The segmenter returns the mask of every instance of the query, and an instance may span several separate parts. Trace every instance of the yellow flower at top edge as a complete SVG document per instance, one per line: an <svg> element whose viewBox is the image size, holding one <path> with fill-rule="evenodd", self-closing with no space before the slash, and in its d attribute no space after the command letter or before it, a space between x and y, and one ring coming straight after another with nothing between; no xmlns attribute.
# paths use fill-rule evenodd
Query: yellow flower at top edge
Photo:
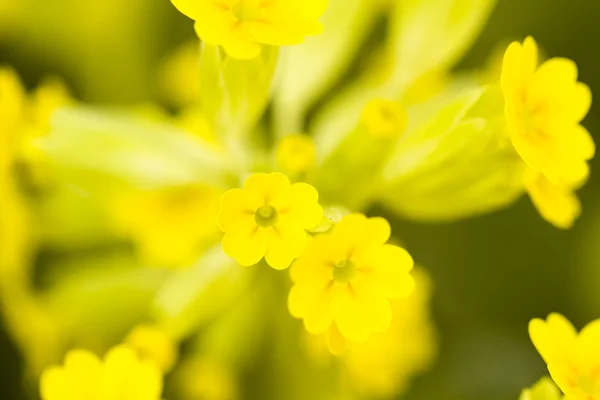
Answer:
<svg viewBox="0 0 600 400"><path fill-rule="evenodd" d="M261 54L261 45L285 46L302 43L306 36L320 34L322 27L318 20L327 8L328 0L172 0L172 2L181 12L195 21L195 29L201 40L209 44L222 46L229 56L236 59L253 59Z"/></svg>
<svg viewBox="0 0 600 400"><path fill-rule="evenodd" d="M523 390L518 400L559 400L563 399L562 393L560 391L550 378L545 377L539 380L533 387Z"/></svg>
<svg viewBox="0 0 600 400"><path fill-rule="evenodd" d="M243 189L231 189L223 195L218 220L219 227L225 234L222 241L222 246L225 253L236 259L239 264L246 266L256 264L264 257L266 262L275 269L285 269L304 252L307 243L308 235L306 231L317 226L323 218L323 211L318 202L318 193L313 187L305 183L296 183L292 185L285 175L278 173L255 174L246 180Z"/></svg>
<svg viewBox="0 0 600 400"><path fill-rule="evenodd" d="M410 274L413 264L411 256L400 247L386 243L390 237L391 231L389 223L384 218L368 218L361 214L351 214L346 216L332 229L331 233L321 235L312 240L305 252L294 264L291 269L291 277L294 284L289 294L288 303L290 312L294 317L302 319L308 332L314 334L322 334L332 330L353 342L365 342L372 332L382 332L387 330L391 323L392 313L389 299L405 297L411 293L414 287L414 281Z"/></svg>
<svg viewBox="0 0 600 400"><path fill-rule="evenodd" d="M64 365L51 367L43 372L40 382L40 394L41 400L81 400L85 399L94 400L160 400L163 385L161 372L154 363L140 360L133 349L126 346L117 346L109 351L102 361L94 354L85 350L75 350L68 353L65 358Z"/></svg>
<svg viewBox="0 0 600 400"><path fill-rule="evenodd" d="M596 320L587 325L579 334L570 322L560 314L553 313L549 315L546 321L539 319L532 320L529 325L529 331L532 342L546 363L552 378L569 400L600 400L600 320Z"/></svg>

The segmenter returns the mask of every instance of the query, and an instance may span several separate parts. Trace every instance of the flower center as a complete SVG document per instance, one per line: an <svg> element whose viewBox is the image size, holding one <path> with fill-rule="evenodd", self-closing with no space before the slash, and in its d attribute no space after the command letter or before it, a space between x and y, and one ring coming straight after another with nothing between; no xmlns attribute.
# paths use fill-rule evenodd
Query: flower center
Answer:
<svg viewBox="0 0 600 400"><path fill-rule="evenodd" d="M336 282L341 283L346 283L354 279L358 273L356 265L347 259L339 262L335 264L333 271L333 277Z"/></svg>
<svg viewBox="0 0 600 400"><path fill-rule="evenodd" d="M279 217L276 209L271 206L265 205L258 208L255 214L255 220L258 225L262 227L271 227L277 223Z"/></svg>
<svg viewBox="0 0 600 400"><path fill-rule="evenodd" d="M235 18L242 22L250 22L254 21L258 18L259 12L259 1L255 0L241 0L233 6L232 11Z"/></svg>

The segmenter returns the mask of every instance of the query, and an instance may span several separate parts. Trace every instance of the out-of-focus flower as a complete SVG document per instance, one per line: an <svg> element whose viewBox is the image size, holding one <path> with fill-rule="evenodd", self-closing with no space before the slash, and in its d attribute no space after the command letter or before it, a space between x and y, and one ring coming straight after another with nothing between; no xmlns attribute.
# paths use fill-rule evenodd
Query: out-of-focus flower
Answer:
<svg viewBox="0 0 600 400"><path fill-rule="evenodd" d="M151 362L141 361L137 356L134 350L126 346L118 346L109 351L103 361L91 352L84 350L73 350L66 355L64 365L51 367L45 370L41 377L40 388L40 393L42 400L62 400L71 399L76 400L83 399L106 400L118 399L127 400L160 400L162 389L162 376L158 367Z"/></svg>
<svg viewBox="0 0 600 400"><path fill-rule="evenodd" d="M142 260L147 264L165 266L184 266L194 261L205 246L218 236L218 228L214 220L219 208L219 201L222 191L216 188L205 186L166 189L153 192L142 192L121 198L117 202L113 210L115 219L116 229L132 238L137 245Z"/></svg>
<svg viewBox="0 0 600 400"><path fill-rule="evenodd" d="M406 128L408 121L408 117L405 111L400 104L394 101L379 99L368 102L363 111L362 120L369 133L377 137L387 138L391 137L394 138L399 136Z"/></svg>
<svg viewBox="0 0 600 400"><path fill-rule="evenodd" d="M589 87L577 81L577 67L573 61L562 58L553 58L545 62L538 69L538 49L533 37L527 37L523 43L513 42L506 51L502 68L501 83L505 101L505 111L508 128L513 146L530 168L547 178L546 186L557 185L550 191L555 192L574 191L587 180L589 173L587 161L594 156L595 146L590 134L580 123L587 113L591 104L591 93ZM570 212L550 209L560 204L548 199L542 200L539 191L539 185L531 185L527 188L533 188L532 197L542 216L557 226L564 228L570 227L577 214L571 202Z"/></svg>
<svg viewBox="0 0 600 400"><path fill-rule="evenodd" d="M256 264L264 257L267 263L275 269L285 269L304 252L307 241L307 231L320 223L324 213L318 202L318 193L313 187L305 183L296 183L292 185L285 175L278 173L270 174L255 174L247 179L243 189L233 189L223 194L218 220L219 227L225 234L222 241L224 251L244 266Z"/></svg>
<svg viewBox="0 0 600 400"><path fill-rule="evenodd" d="M307 0L300 2L285 0L172 0L173 4L184 14L196 21L195 28L200 39L209 44L222 46L230 57L238 59L251 59L261 54L261 45L284 46L302 43L307 35L315 35L321 32L322 28L318 20L327 7L327 0Z"/></svg>
<svg viewBox="0 0 600 400"><path fill-rule="evenodd" d="M176 362L178 357L178 350L173 338L164 330L152 325L138 325L131 331L125 340L127 344L137 351L141 359L155 363L163 372L168 372L172 369Z"/></svg>
<svg viewBox="0 0 600 400"><path fill-rule="evenodd" d="M384 332L389 328L392 317L392 312L389 299L407 296L413 290L414 282L409 273L413 265L412 257L403 249L397 246L386 244L391 234L389 223L383 218L368 218L361 214L350 214L342 219L333 229L331 233L318 236L309 244L306 251L292 266L291 277L294 284L289 295L288 303L290 312L294 317L303 319L308 333L319 334L324 333L331 329L338 329L343 337L353 342L365 342L372 332Z"/></svg>
<svg viewBox="0 0 600 400"><path fill-rule="evenodd" d="M200 56L200 43L195 39L184 43L180 46L166 59L159 72L159 82L160 88L165 100L174 105L180 107L190 106L198 101L200 89L198 72Z"/></svg>
<svg viewBox="0 0 600 400"><path fill-rule="evenodd" d="M392 311L392 321L389 329L382 333L374 333L366 343L350 344L343 356L345 369L347 373L348 383L355 387L357 391L367 398L395 398L401 393L407 390L411 380L417 375L423 373L431 364L436 352L436 343L435 332L429 310L429 301L431 293L431 284L428 276L423 269L415 269L413 275L415 282L415 291L405 299L396 299L391 301Z"/></svg>
<svg viewBox="0 0 600 400"><path fill-rule="evenodd" d="M546 376L538 381L535 385L530 388L523 390L518 400L559 400L563 399L562 393L560 391L551 379Z"/></svg>
<svg viewBox="0 0 600 400"><path fill-rule="evenodd" d="M239 398L238 389L235 379L230 370L220 363L208 358L200 358L186 361L177 369L175 379L178 394L182 400L235 400Z"/></svg>
<svg viewBox="0 0 600 400"><path fill-rule="evenodd" d="M590 323L578 333L570 322L561 314L551 313L546 321L539 319L532 320L529 325L529 331L532 342L548 366L551 377L568 399L577 400L600 400L600 320L596 320Z"/></svg>
<svg viewBox="0 0 600 400"><path fill-rule="evenodd" d="M284 137L277 146L276 155L278 165L287 173L293 175L301 174L307 172L310 168L314 166L315 160L315 148L313 140L310 136L303 134L295 134Z"/></svg>

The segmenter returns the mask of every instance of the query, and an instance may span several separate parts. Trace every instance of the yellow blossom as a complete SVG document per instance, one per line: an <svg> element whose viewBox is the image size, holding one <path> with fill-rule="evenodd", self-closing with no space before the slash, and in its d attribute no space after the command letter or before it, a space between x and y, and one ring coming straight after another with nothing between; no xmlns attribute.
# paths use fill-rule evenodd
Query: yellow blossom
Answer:
<svg viewBox="0 0 600 400"><path fill-rule="evenodd" d="M348 214L332 229L331 233L318 236L310 243L306 251L292 266L291 277L294 284L288 298L289 310L294 317L303 319L308 333L318 334L325 333L332 328L337 329L343 337L353 342L365 342L372 332L382 332L387 330L390 325L392 314L389 299L405 297L413 290L414 285L413 280L409 273L413 265L412 257L400 247L386 243L390 237L391 231L389 223L384 218L368 218L361 214Z"/></svg>
<svg viewBox="0 0 600 400"><path fill-rule="evenodd" d="M381 99L377 99L369 102L363 110L362 119L363 123L366 127L369 133L376 137L389 138L397 137L405 130L408 121L408 117L403 107L398 103L393 101Z"/></svg>
<svg viewBox="0 0 600 400"><path fill-rule="evenodd" d="M222 46L229 56L236 59L253 59L261 54L261 45L284 46L302 43L306 36L320 34L322 27L318 20L327 7L328 0L172 0L173 4L183 13L195 21L195 28L200 39L209 44Z"/></svg>
<svg viewBox="0 0 600 400"><path fill-rule="evenodd" d="M64 365L51 367L45 370L41 376L40 389L41 400L111 400L115 399L124 400L160 400L162 389L162 376L157 366L150 362L140 360L133 349L126 346L119 346L110 350L103 361L91 352L84 350L73 350L66 355Z"/></svg>
<svg viewBox="0 0 600 400"><path fill-rule="evenodd" d="M579 334L570 322L560 314L553 313L548 316L547 320L535 319L530 322L529 329L531 340L546 363L552 378L569 400L600 400L600 320L596 320L587 325Z"/></svg>
<svg viewBox="0 0 600 400"><path fill-rule="evenodd" d="M315 162L315 149L313 141L310 136L302 134L297 134L293 135L289 135L283 138L278 145L276 154L278 165L285 171L293 174L297 174L305 172L311 168Z"/></svg>
<svg viewBox="0 0 600 400"><path fill-rule="evenodd" d="M501 77L501 84L505 99L505 112L512 143L523 160L533 169L546 175L550 181L556 184L576 184L586 180L589 170L586 161L593 157L595 148L592 138L586 129L578 123L586 116L591 104L591 93L589 87L577 81L577 67L573 61L563 58L553 58L545 62L538 69L538 53L537 46L533 38L529 37L522 44L515 42L510 45L505 53Z"/></svg>
<svg viewBox="0 0 600 400"><path fill-rule="evenodd" d="M292 185L285 175L278 173L256 174L247 179L243 189L233 189L223 194L218 220L219 227L225 234L222 241L223 250L240 264L246 266L258 263L263 257L270 266L276 269L285 269L304 252L307 241L306 231L318 225L323 217L323 211L318 202L318 193L313 187L305 183L296 183Z"/></svg>
<svg viewBox="0 0 600 400"><path fill-rule="evenodd" d="M155 326L149 325L138 325L130 332L125 341L129 345L136 350L141 358L155 363L162 371L167 372L171 370L177 360L178 352L174 339L165 331Z"/></svg>
<svg viewBox="0 0 600 400"><path fill-rule="evenodd" d="M174 188L151 192L142 192L124 196L118 200L112 210L115 226L118 231L132 238L136 244L142 260L147 264L171 267L184 266L189 264L197 258L202 250L210 241L218 236L218 230L214 222L214 216L218 211L219 201L222 191L218 189L205 186L193 186Z"/></svg>
<svg viewBox="0 0 600 400"><path fill-rule="evenodd" d="M562 394L550 378L544 377L537 382L533 387L523 390L518 400L559 400L563 399Z"/></svg>

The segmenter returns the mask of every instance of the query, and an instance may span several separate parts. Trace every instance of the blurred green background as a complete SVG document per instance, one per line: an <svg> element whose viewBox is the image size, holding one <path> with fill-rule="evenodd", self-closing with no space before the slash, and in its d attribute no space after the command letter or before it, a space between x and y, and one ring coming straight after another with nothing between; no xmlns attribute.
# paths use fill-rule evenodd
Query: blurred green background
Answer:
<svg viewBox="0 0 600 400"><path fill-rule="evenodd" d="M441 349L438 361L429 374L418 379L406 398L416 400L493 400L516 399L521 388L532 384L545 373L545 366L529 341L527 326L529 320L556 311L565 314L578 328L600 316L600 253L597 249L600 233L600 178L596 173L597 159L592 164L592 178L581 193L584 212L573 229L567 232L559 231L541 219L527 198L523 198L514 206L491 215L450 224L430 225L394 220L393 227L417 261L430 271L435 282L434 315L440 333ZM192 23L176 11L167 0L130 0L126 6L128 13L118 14L108 4L117 2L100 2L82 18L89 18L87 35L71 35L66 27L82 15L81 10L89 5L83 0L61 0L60 12L53 8L55 0L14 0L38 4L38 16L12 30L1 29L11 21L0 21L0 64L11 64L22 76L27 86L32 87L48 74L63 77L78 98L87 102L111 104L149 102L158 98L157 71L165 57L177 46L193 36ZM511 41L533 35L547 56L564 56L576 61L580 69L580 79L600 96L600 54L596 46L600 35L600 3L596 0L500 0L491 18L473 47L458 68L471 69L482 67L494 51ZM5 333L0 329L0 399L22 399L20 358ZM596 101L584 123L600 144L600 105ZM104 6L111 17L103 19L98 13ZM114 35L126 29L127 35ZM386 213L378 209L372 213Z"/></svg>

